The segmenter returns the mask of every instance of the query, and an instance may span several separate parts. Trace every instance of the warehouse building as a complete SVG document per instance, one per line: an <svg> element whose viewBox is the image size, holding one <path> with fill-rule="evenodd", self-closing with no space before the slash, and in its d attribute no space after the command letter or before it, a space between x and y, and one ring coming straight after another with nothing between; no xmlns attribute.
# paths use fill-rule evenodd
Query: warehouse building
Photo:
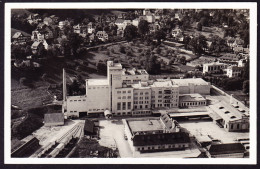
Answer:
<svg viewBox="0 0 260 169"><path fill-rule="evenodd" d="M127 138L129 144L132 151L148 152L159 151L163 151L184 150L190 146L190 139L187 133L181 131L177 121L173 120L166 114L158 118L153 118L123 119L125 134Z"/></svg>
<svg viewBox="0 0 260 169"><path fill-rule="evenodd" d="M219 102L219 103L212 105L209 106L209 108L213 111L214 115L212 116L214 121L219 125L217 126L223 127L225 130L233 132L234 131L248 131L249 129L249 112L246 110L239 108L240 107L237 108L231 105L224 102Z"/></svg>

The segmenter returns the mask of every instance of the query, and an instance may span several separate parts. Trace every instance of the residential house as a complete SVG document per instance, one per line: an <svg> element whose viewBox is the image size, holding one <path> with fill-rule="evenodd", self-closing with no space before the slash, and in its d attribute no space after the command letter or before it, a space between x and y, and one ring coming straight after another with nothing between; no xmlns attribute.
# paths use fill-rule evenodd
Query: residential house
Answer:
<svg viewBox="0 0 260 169"><path fill-rule="evenodd" d="M240 59L238 62L238 67L244 67L247 61L246 59Z"/></svg>
<svg viewBox="0 0 260 169"><path fill-rule="evenodd" d="M67 20L63 20L65 21L60 21L58 27L61 29L59 30L63 30L65 26L71 25L69 24L71 23Z"/></svg>
<svg viewBox="0 0 260 169"><path fill-rule="evenodd" d="M73 27L74 33L81 34L86 34L87 32L87 26L86 25L82 25L78 24L79 25L74 25Z"/></svg>
<svg viewBox="0 0 260 169"><path fill-rule="evenodd" d="M153 15L146 15L146 19L148 23L154 23L155 21L155 16Z"/></svg>
<svg viewBox="0 0 260 169"><path fill-rule="evenodd" d="M95 28L93 22L89 22L91 23L88 23L87 27L87 31L90 35L91 34L95 32Z"/></svg>
<svg viewBox="0 0 260 169"><path fill-rule="evenodd" d="M224 63L214 62L210 63L207 63L203 64L203 74L207 73L212 74L217 73L221 73L221 71L222 71L226 68L227 68L228 65Z"/></svg>
<svg viewBox="0 0 260 169"><path fill-rule="evenodd" d="M138 19L134 19L133 21L132 19L132 24L137 27L138 27L140 20Z"/></svg>
<svg viewBox="0 0 260 169"><path fill-rule="evenodd" d="M41 42L39 41L35 41L32 45L31 47L33 55L34 54L36 54L41 47L42 47L47 50L48 50L49 46L49 45L46 40L42 41Z"/></svg>
<svg viewBox="0 0 260 169"><path fill-rule="evenodd" d="M45 25L40 29L36 29L36 30L32 32L32 37L30 38L34 41L43 41L45 38L45 40L49 39L53 39L54 37L54 32L53 27Z"/></svg>
<svg viewBox="0 0 260 169"><path fill-rule="evenodd" d="M244 146L240 143L226 143L224 144L213 144L207 147L208 150L207 153L206 153L209 158L243 158L244 156L245 151L246 151Z"/></svg>
<svg viewBox="0 0 260 169"><path fill-rule="evenodd" d="M130 20L124 20L123 25L123 30L127 27L125 26L132 25L132 21Z"/></svg>
<svg viewBox="0 0 260 169"><path fill-rule="evenodd" d="M223 54L218 60L220 61L218 62L230 64L233 65L237 65L237 63L240 59L240 56L235 54L229 53L227 53Z"/></svg>
<svg viewBox="0 0 260 169"><path fill-rule="evenodd" d="M117 25L119 31L120 30L124 30L124 28L125 24L123 19L118 19L115 21L115 25Z"/></svg>
<svg viewBox="0 0 260 169"><path fill-rule="evenodd" d="M151 13L150 9L144 9L143 12L144 17L146 15L151 15Z"/></svg>
<svg viewBox="0 0 260 169"><path fill-rule="evenodd" d="M230 78L234 77L238 77L241 76L242 72L242 68L237 66L233 66L235 65L227 67L226 71L227 71L226 75Z"/></svg>
<svg viewBox="0 0 260 169"><path fill-rule="evenodd" d="M12 39L12 44L17 44L15 45L24 44L29 41L30 41L30 35L24 32L17 32L12 36L11 41Z"/></svg>
<svg viewBox="0 0 260 169"><path fill-rule="evenodd" d="M105 31L98 31L96 34L97 38L102 41L103 41L103 42L108 40L109 36L108 35Z"/></svg>
<svg viewBox="0 0 260 169"><path fill-rule="evenodd" d="M40 15L38 14L33 14L29 15L29 17L27 19L28 23L32 24L30 25L37 24L42 21L42 19Z"/></svg>
<svg viewBox="0 0 260 169"><path fill-rule="evenodd" d="M179 27L174 28L176 29L172 29L172 35L174 38L179 34L183 32Z"/></svg>
<svg viewBox="0 0 260 169"><path fill-rule="evenodd" d="M31 48L32 50L33 55L34 54L36 54L41 46L43 47L43 46L42 42L36 41L32 44Z"/></svg>

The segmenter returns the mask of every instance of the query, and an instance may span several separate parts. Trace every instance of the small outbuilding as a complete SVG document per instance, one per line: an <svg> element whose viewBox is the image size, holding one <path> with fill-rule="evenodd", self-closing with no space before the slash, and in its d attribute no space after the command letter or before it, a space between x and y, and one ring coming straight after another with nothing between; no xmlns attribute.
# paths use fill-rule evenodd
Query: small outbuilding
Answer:
<svg viewBox="0 0 260 169"><path fill-rule="evenodd" d="M95 125L93 121L86 119L85 122L84 131L84 135L95 135L96 131L95 133Z"/></svg>
<svg viewBox="0 0 260 169"><path fill-rule="evenodd" d="M64 125L64 117L63 113L47 113L49 114L44 114L44 122L45 124L43 125L48 126L53 126Z"/></svg>

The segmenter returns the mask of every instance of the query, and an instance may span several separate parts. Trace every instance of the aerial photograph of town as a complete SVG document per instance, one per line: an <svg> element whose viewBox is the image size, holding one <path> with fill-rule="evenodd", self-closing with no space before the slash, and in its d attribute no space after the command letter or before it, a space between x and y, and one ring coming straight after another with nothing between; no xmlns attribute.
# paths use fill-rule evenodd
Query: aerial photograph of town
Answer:
<svg viewBox="0 0 260 169"><path fill-rule="evenodd" d="M10 143L10 158L146 158L150 157L157 158L250 158L250 107L249 90L250 82L249 73L250 53L249 28L250 22L249 9L234 9L228 9L135 8L117 9L72 9L16 8L11 10L11 29L10 33L11 45L11 102Z"/></svg>

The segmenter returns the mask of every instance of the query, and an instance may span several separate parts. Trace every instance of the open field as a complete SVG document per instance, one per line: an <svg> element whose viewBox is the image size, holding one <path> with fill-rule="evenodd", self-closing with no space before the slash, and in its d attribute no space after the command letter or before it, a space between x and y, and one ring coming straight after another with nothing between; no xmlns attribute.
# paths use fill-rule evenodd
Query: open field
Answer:
<svg viewBox="0 0 260 169"><path fill-rule="evenodd" d="M207 27L203 26L202 31L197 31L196 24L194 23L192 27L193 27L192 29L184 32L185 34L189 35L200 34L204 36L208 39L211 35L212 34L213 36L216 35L220 37L221 38L225 37L224 36L224 32L222 28L214 27Z"/></svg>

